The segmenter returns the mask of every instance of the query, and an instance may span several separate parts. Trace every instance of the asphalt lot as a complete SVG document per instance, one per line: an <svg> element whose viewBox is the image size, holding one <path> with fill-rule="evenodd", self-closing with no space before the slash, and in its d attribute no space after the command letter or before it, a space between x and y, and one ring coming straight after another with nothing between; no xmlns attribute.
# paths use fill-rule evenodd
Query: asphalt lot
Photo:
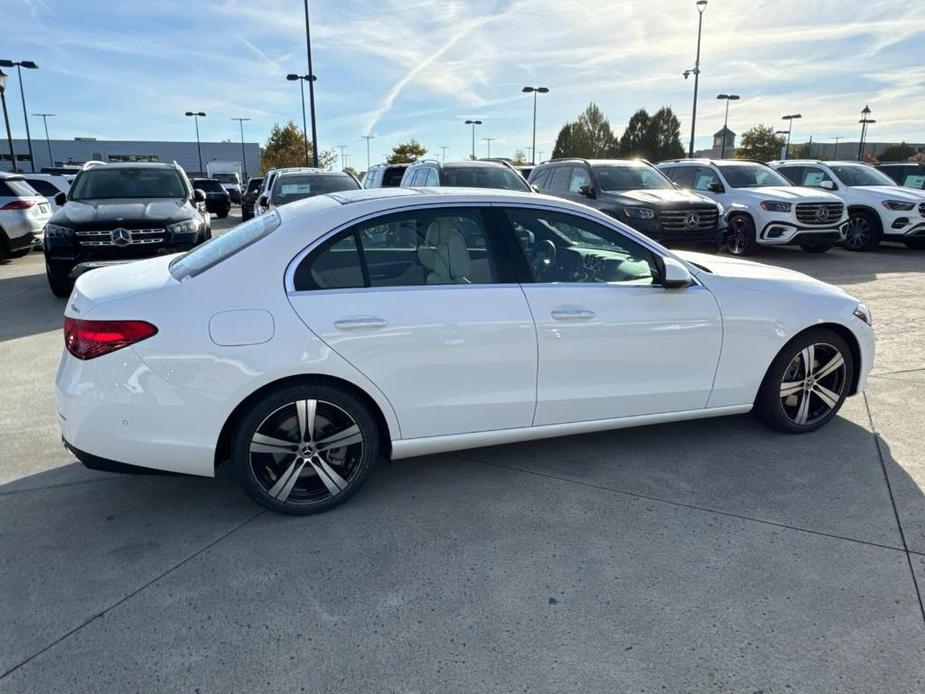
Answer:
<svg viewBox="0 0 925 694"><path fill-rule="evenodd" d="M89 471L71 462L59 445L51 387L60 350L63 301L53 298L45 283L41 254L0 265L0 639L0 692L299 692L925 692L925 620L916 583L925 588L925 254L896 246L860 256L838 250L819 257L792 250L767 251L759 260L800 270L845 287L872 307L878 340L877 362L867 395L850 399L835 422L811 436L789 437L769 432L749 416L682 423L461 452L382 465L363 491L346 505L321 516L294 519L264 512L247 498L224 468L214 480L159 476L121 476Z"/></svg>

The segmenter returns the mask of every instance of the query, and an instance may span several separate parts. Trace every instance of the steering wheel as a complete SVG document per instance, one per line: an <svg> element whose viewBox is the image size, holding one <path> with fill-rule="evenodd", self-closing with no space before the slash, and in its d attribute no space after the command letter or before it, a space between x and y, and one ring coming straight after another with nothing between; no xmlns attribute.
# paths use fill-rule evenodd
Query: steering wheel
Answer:
<svg viewBox="0 0 925 694"><path fill-rule="evenodd" d="M533 257L531 263L534 276L539 281L553 264L557 256L557 249L554 243L549 240L542 240L535 245L533 249Z"/></svg>

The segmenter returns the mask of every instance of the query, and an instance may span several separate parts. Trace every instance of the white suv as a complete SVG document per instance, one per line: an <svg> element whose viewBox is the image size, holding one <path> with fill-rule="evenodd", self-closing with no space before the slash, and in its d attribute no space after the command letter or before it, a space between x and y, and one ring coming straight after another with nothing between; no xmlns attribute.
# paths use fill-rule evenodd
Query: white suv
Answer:
<svg viewBox="0 0 925 694"><path fill-rule="evenodd" d="M891 178L872 166L853 161L788 160L770 163L794 184L806 187L836 191L847 205L850 218L844 245L848 250L867 251L875 249L883 239L901 241L911 248L925 249L925 193L897 185Z"/></svg>
<svg viewBox="0 0 925 694"><path fill-rule="evenodd" d="M805 251L819 253L824 252L844 239L848 218L843 201L830 193L795 186L764 163L752 161L690 159L662 162L657 166L678 186L696 191L720 203L726 208L728 225L727 250L736 255L752 255L763 246L798 245Z"/></svg>

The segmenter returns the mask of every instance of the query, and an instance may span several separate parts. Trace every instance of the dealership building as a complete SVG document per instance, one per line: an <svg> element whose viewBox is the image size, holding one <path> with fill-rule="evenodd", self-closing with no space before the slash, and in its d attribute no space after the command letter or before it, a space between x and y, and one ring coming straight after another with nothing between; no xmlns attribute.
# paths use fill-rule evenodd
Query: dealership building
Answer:
<svg viewBox="0 0 925 694"><path fill-rule="evenodd" d="M177 162L190 176L199 172L199 156L196 142L98 140L93 138L76 138L72 140L53 140L47 141L43 138L32 138L32 148L35 159L35 172L49 166L76 165L92 160L116 163L133 162ZM248 175L256 175L260 169L260 148L257 142L241 142L200 142L203 170L210 161L240 161ZM23 139L13 139L18 170L28 172L33 170L27 141ZM0 144L0 170L12 171L8 141L4 139Z"/></svg>

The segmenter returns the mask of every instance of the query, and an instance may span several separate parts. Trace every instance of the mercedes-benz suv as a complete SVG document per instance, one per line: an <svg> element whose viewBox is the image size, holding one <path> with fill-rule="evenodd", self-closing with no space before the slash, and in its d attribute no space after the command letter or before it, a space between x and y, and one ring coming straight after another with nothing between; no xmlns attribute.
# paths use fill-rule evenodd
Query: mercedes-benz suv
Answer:
<svg viewBox="0 0 925 694"><path fill-rule="evenodd" d="M202 204L205 200L203 192L194 190L184 171L177 164L141 164L109 164L83 170L77 176L67 194L59 193L55 199L60 208L46 224L43 244L48 282L53 293L60 297L68 296L78 275L94 267L187 250L212 237Z"/></svg>

